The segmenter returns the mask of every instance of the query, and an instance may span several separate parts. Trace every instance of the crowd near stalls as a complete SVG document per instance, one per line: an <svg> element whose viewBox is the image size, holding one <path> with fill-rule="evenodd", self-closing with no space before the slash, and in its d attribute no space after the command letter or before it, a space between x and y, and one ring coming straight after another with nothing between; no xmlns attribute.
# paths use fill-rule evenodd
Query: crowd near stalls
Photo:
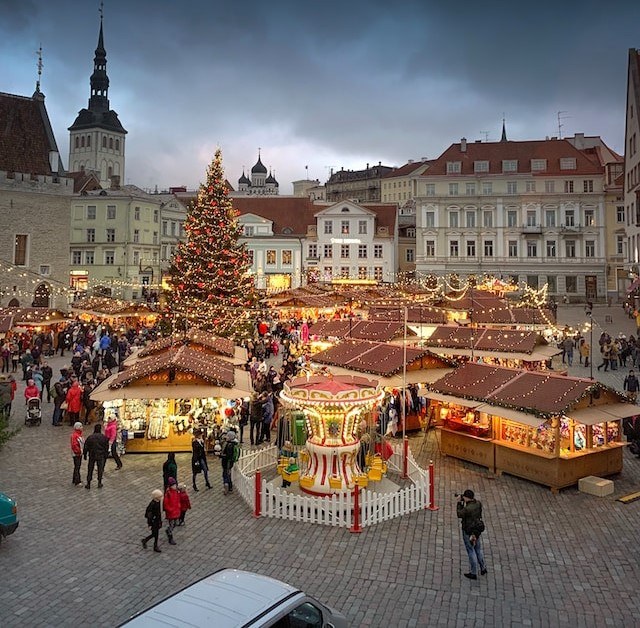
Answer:
<svg viewBox="0 0 640 628"><path fill-rule="evenodd" d="M497 473L505 472L549 486L554 490L575 484L582 477L616 474L622 470L622 420L637 415L637 408L625 395L592 380L564 376L548 372L535 372L469 363L430 385L428 393L430 420L441 425L441 447L443 453L484 466Z"/></svg>

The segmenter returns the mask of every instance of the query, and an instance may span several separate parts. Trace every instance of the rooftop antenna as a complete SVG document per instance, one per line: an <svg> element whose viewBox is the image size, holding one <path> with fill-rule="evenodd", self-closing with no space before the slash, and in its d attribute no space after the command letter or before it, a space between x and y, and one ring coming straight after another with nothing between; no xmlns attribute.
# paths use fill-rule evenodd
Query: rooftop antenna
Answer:
<svg viewBox="0 0 640 628"><path fill-rule="evenodd" d="M563 120L568 118L572 116L566 115L562 115L564 114L568 114L568 112L566 111L558 111L557 113L558 131L558 138L562 140L562 127L563 129L564 125L562 122Z"/></svg>
<svg viewBox="0 0 640 628"><path fill-rule="evenodd" d="M489 131L480 131L480 134L483 135L484 135L484 142L488 142L489 135Z"/></svg>
<svg viewBox="0 0 640 628"><path fill-rule="evenodd" d="M36 84L36 92L39 93L40 89L41 78L43 66L42 55L42 47L40 43L39 49L35 52L38 56L37 70L38 78Z"/></svg>

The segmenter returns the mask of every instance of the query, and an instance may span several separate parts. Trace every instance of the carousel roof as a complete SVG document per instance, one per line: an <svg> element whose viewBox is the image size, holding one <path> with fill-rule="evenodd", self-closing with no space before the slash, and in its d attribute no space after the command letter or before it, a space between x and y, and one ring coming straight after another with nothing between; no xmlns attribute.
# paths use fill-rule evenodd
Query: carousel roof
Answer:
<svg viewBox="0 0 640 628"><path fill-rule="evenodd" d="M339 320L319 321L310 327L310 334L324 338L332 337L347 338L385 342L402 337L404 333L404 321L370 321L341 319ZM407 335L412 336L416 336L414 331L407 329Z"/></svg>
<svg viewBox="0 0 640 628"><path fill-rule="evenodd" d="M234 357L235 353L235 345L232 340L225 338L217 337L197 329L193 329L184 334L174 334L166 337L160 338L142 348L137 354L137 358L143 358L164 351L173 346L189 346L194 344L224 356L230 357Z"/></svg>

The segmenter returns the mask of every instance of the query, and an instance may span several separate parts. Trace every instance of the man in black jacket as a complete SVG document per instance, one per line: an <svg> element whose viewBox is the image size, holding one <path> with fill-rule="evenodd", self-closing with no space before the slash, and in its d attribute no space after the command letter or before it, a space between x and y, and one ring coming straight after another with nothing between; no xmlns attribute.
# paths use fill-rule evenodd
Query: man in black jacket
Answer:
<svg viewBox="0 0 640 628"><path fill-rule="evenodd" d="M461 519L461 524L464 544L469 558L470 566L470 572L463 575L472 580L477 580L477 570L479 565L481 575L486 575L487 570L482 548L480 536L484 530L484 524L482 521L482 506L481 502L475 499L474 492L470 489L466 489L460 497L457 506L457 517Z"/></svg>
<svg viewBox="0 0 640 628"><path fill-rule="evenodd" d="M94 433L87 437L85 442L83 451L85 461L88 457L88 467L86 489L90 489L90 485L92 480L94 467L97 465L98 489L103 487L102 481L104 469L109 449L109 439L101 432L102 428L101 424L96 424L94 428Z"/></svg>

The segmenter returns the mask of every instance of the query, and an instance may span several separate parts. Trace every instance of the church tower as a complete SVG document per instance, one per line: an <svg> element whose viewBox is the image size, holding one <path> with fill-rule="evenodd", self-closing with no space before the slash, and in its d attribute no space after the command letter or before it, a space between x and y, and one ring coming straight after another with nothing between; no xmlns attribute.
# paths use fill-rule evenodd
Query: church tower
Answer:
<svg viewBox="0 0 640 628"><path fill-rule="evenodd" d="M101 187L109 188L113 177L117 178L113 181L124 183L125 169L125 137L127 132L119 121L117 113L110 109L108 97L109 80L106 69L106 51L104 47L103 28L103 17L101 9L99 37L94 59L94 70L90 78L91 89L88 107L80 110L74 123L69 127L70 135L69 172L94 171L100 180Z"/></svg>

